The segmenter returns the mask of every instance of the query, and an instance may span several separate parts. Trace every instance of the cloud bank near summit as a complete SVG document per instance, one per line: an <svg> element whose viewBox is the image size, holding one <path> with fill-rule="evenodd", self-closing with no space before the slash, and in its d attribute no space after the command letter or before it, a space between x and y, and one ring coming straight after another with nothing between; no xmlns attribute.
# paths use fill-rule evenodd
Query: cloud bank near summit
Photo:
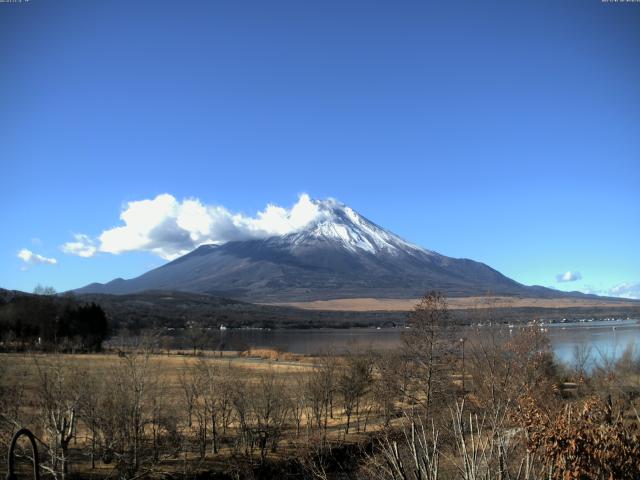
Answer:
<svg viewBox="0 0 640 480"><path fill-rule="evenodd" d="M119 216L123 224L104 230L96 239L84 234L74 234L74 240L60 246L65 253L85 257L91 257L100 252L115 254L136 251L147 251L169 261L183 255L204 244L220 244L230 241L263 238L290 233L301 229L323 216L317 202L312 201L307 194L302 194L294 205L289 209L269 203L265 209L252 216L232 212L220 205L207 205L194 198L178 200L172 195L165 193L150 199L128 202Z"/></svg>

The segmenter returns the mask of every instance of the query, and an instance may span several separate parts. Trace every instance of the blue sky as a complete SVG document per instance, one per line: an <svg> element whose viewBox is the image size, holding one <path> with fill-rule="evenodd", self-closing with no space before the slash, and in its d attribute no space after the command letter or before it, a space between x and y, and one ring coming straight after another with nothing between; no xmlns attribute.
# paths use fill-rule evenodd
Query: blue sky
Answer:
<svg viewBox="0 0 640 480"><path fill-rule="evenodd" d="M119 215L132 203L167 193L181 205L186 198L253 217L270 203L290 208L304 191L315 198L335 197L381 225L418 244L447 255L481 260L522 283L640 296L640 4L590 0L564 1L372 2L116 1L102 2L33 0L21 3L0 3L0 222L0 287L31 291L38 282L62 291L96 281L135 276L167 261L150 251L99 252L83 257L62 250L79 233L99 251L101 233L124 224ZM568 272L580 280L558 282L556 276Z"/></svg>

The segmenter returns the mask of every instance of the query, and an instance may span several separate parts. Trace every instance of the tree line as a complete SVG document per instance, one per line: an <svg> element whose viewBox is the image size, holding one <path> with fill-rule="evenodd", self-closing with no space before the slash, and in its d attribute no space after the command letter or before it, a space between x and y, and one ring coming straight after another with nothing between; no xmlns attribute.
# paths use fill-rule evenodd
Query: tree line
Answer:
<svg viewBox="0 0 640 480"><path fill-rule="evenodd" d="M35 294L19 294L0 300L0 345L3 350L27 350L88 352L101 350L103 342L110 333L110 326L104 311L100 306L94 303L84 303L79 301L72 295L57 296L53 289L37 286Z"/></svg>

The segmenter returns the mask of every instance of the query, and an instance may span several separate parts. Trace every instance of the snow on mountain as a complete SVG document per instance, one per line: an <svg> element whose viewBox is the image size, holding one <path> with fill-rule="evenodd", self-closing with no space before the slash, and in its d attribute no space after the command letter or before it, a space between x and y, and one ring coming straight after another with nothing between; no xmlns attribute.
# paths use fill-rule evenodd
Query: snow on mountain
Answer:
<svg viewBox="0 0 640 480"><path fill-rule="evenodd" d="M404 240L400 237L379 226L362 216L351 208L334 200L326 200L322 201L312 200L318 209L317 217L305 226L302 230L295 233L284 235L293 245L299 245L307 242L311 239L339 242L343 247L354 252L361 250L374 254L382 252L395 253L401 250L416 250L424 252L429 252Z"/></svg>

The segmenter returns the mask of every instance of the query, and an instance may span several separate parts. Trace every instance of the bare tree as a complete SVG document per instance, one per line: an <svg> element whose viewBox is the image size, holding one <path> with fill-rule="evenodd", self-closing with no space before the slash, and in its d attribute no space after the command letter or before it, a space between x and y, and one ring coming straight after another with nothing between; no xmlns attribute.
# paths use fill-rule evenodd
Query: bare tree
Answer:
<svg viewBox="0 0 640 480"><path fill-rule="evenodd" d="M473 334L473 340L469 342L467 368L471 378L474 393L486 408L492 411L491 418L502 418L506 410L510 408L515 400L518 392L518 387L513 377L515 364L506 351L506 344L509 339L509 333L496 327L489 329L485 328Z"/></svg>
<svg viewBox="0 0 640 480"><path fill-rule="evenodd" d="M238 427L238 441L236 442L235 449L238 450L243 446L245 456L249 456L253 453L254 444L253 433L251 428L250 409L251 401L249 395L254 392L250 392L250 388L244 380L239 379L231 385L231 400L235 417Z"/></svg>
<svg viewBox="0 0 640 480"><path fill-rule="evenodd" d="M57 292L54 287L50 286L44 286L40 284L39 284L34 288L33 292L34 294L39 295L53 296L57 294Z"/></svg>
<svg viewBox="0 0 640 480"><path fill-rule="evenodd" d="M531 480L546 478L534 471L532 455L528 452L517 451L511 436L506 429L493 430L485 421L485 417L471 414L466 417L463 401L455 402L451 410L451 439L454 445L448 446L433 421L427 428L420 416L407 417L399 434L386 433L380 437L380 455L369 456L368 469L372 477L381 480L436 480L448 478L456 478L462 480ZM440 466L443 458L452 471L446 471Z"/></svg>
<svg viewBox="0 0 640 480"><path fill-rule="evenodd" d="M105 385L101 378L94 373L96 372L88 371L78 378L79 381L77 386L83 393L80 398L79 409L79 416L85 426L89 436L88 443L89 454L92 470L96 468L96 462L100 439L100 427L102 423L102 416L101 405L103 397L109 393L105 389Z"/></svg>
<svg viewBox="0 0 640 480"><path fill-rule="evenodd" d="M214 455L218 452L219 444L219 425L224 421L223 408L228 408L226 403L229 396L229 392L221 392L226 386L223 381L219 369L209 361L201 358L195 367L192 375L193 379L193 390L195 393L195 410L197 418L198 428L198 434L200 449L200 458L204 458L210 430L211 435L212 451Z"/></svg>
<svg viewBox="0 0 640 480"><path fill-rule="evenodd" d="M440 456L441 442L438 433L432 423L432 429L426 428L419 417L408 420L408 426L405 424L400 435L391 435L387 432L379 438L380 455L370 456L367 468L372 478L383 480L440 480Z"/></svg>
<svg viewBox="0 0 640 480"><path fill-rule="evenodd" d="M218 414L220 418L220 425L222 429L222 435L226 437L233 413L233 386L237 380L239 374L235 368L229 362L226 367L219 369L220 376L216 393L216 395L218 406Z"/></svg>
<svg viewBox="0 0 640 480"><path fill-rule="evenodd" d="M23 404L25 389L23 379L26 373L19 369L10 369L8 364L4 362L0 362L0 449L4 450L8 449L13 433L21 426L23 418L26 412Z"/></svg>
<svg viewBox="0 0 640 480"><path fill-rule="evenodd" d="M305 376L297 375L293 386L288 389L288 394L291 412L296 428L296 436L299 436L301 432L301 427L304 416L307 409L307 395L305 382L306 380ZM309 423L310 418L307 418L307 423Z"/></svg>
<svg viewBox="0 0 640 480"><path fill-rule="evenodd" d="M359 419L360 408L360 404L364 396L368 391L371 386L373 365L371 356L362 354L349 352L346 356L344 365L339 368L338 383L337 387L343 401L343 409L346 416L345 434L349 433L350 424L353 413Z"/></svg>
<svg viewBox="0 0 640 480"><path fill-rule="evenodd" d="M403 338L406 352L416 367L413 385L417 391L412 395L412 399L429 411L432 404L434 395L441 393L446 378L445 357L447 350L446 328L450 319L446 298L438 292L429 292L422 298L409 315L408 322L409 329L404 333Z"/></svg>
<svg viewBox="0 0 640 480"><path fill-rule="evenodd" d="M186 415L187 415L187 421L186 423L188 428L192 428L193 418L192 418L198 392L197 385L197 371L185 362L179 378L179 384L183 396Z"/></svg>
<svg viewBox="0 0 640 480"><path fill-rule="evenodd" d="M75 434L77 418L77 413L80 403L80 393L75 387L78 383L79 373L63 363L59 358L55 358L51 363L45 364L40 361L34 361L38 375L37 405L42 416L43 426L47 441L46 445L49 455L49 465L47 469L55 478L66 479L69 472L69 445Z"/></svg>
<svg viewBox="0 0 640 480"><path fill-rule="evenodd" d="M193 356L197 355L198 350L206 346L208 342L209 338L208 332L200 325L196 324L192 324L185 329L185 337L193 351Z"/></svg>
<svg viewBox="0 0 640 480"><path fill-rule="evenodd" d="M574 345L573 352L573 366L579 379L585 378L588 364L592 361L592 348L590 344L586 341L582 341Z"/></svg>
<svg viewBox="0 0 640 480"><path fill-rule="evenodd" d="M335 382L337 368L336 357L330 354L325 354L317 359L313 370L307 378L307 402L310 407L315 426L319 429L323 429L326 435L328 423L328 418L333 416L333 399L336 388L336 380Z"/></svg>
<svg viewBox="0 0 640 480"><path fill-rule="evenodd" d="M151 368L149 351L131 353L119 359L119 365L111 371L109 379L110 394L104 398L101 406L102 412L101 431L105 451L102 458L107 464L115 460L115 471L120 479L130 479L148 475L162 462L177 452L176 441L171 442L173 447L160 456L160 438L161 430L166 430L171 435L175 436L176 432L172 421L166 424L162 422L160 414L163 410L161 399L162 386L157 379L157 372Z"/></svg>
<svg viewBox="0 0 640 480"><path fill-rule="evenodd" d="M253 390L252 395L250 395L252 416L254 425L254 433L258 438L261 457L261 461L266 460L266 453L268 448L275 452L287 419L289 408L289 402L285 395L286 391L282 380L277 378L273 371L261 375L258 385Z"/></svg>
<svg viewBox="0 0 640 480"><path fill-rule="evenodd" d="M400 400L402 392L406 389L406 382L403 377L402 373L405 369L403 356L395 352L384 352L378 354L374 361L375 363L375 377L372 387L374 400L383 419L385 428L396 414L396 403Z"/></svg>

